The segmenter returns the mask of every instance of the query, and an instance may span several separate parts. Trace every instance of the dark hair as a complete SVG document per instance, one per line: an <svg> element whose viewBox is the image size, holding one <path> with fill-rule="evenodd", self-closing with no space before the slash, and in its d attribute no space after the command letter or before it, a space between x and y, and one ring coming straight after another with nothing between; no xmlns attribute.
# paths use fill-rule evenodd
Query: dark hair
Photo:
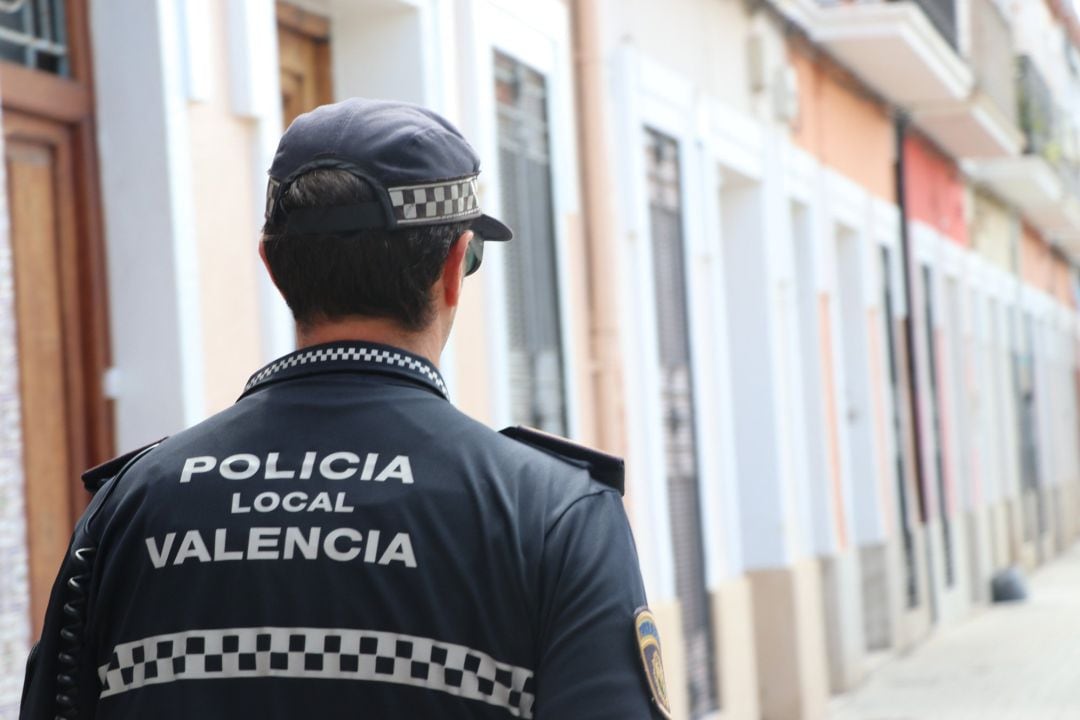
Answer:
<svg viewBox="0 0 1080 720"><path fill-rule="evenodd" d="M273 224L267 220L262 237L270 272L299 325L307 325L348 316L380 317L394 320L407 330L421 330L431 322L433 311L431 289L441 273L453 242L470 227L468 222L413 227L399 230L367 229L342 233L307 235L290 235L285 223ZM317 169L298 177L279 200L283 209L341 206L376 200L375 191L368 182L343 170Z"/></svg>

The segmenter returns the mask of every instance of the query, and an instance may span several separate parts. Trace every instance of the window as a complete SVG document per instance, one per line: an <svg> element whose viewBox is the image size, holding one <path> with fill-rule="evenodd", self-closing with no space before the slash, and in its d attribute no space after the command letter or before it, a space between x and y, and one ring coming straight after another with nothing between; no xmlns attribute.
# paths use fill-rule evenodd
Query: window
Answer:
<svg viewBox="0 0 1080 720"><path fill-rule="evenodd" d="M663 432L675 568L676 591L681 605L683 631L686 644L691 714L698 717L715 709L718 705L709 601L705 580L705 563L700 508L689 328L686 295L678 144L675 140L652 130L646 130L646 165L648 176L650 223L656 308Z"/></svg>
<svg viewBox="0 0 1080 720"><path fill-rule="evenodd" d="M890 248L882 246L881 251L883 327L887 349L890 389L892 401L892 426L894 437L894 459L896 475L899 521L903 543L905 600L908 610L917 607L919 600L918 575L915 560L914 536L911 527L904 450L904 436L901 415L901 405L903 398L893 323L892 258Z"/></svg>
<svg viewBox="0 0 1080 720"><path fill-rule="evenodd" d="M510 57L496 51L494 65L498 128L499 178L504 220L515 230L515 241L505 244L506 262L507 323L509 342L509 373L512 421L564 436L567 432L563 355L556 257L549 133L547 119L547 90L545 76Z"/></svg>
<svg viewBox="0 0 1080 720"><path fill-rule="evenodd" d="M1040 480L1039 412L1035 373L1035 330L1031 313L1024 313L1022 330L1023 349L1018 355L1017 370L1017 384L1019 393L1022 488L1025 505L1025 540L1035 540L1041 538L1046 529L1044 501Z"/></svg>
<svg viewBox="0 0 1080 720"><path fill-rule="evenodd" d="M927 338L928 360L928 370L932 426L935 440L935 465L937 481L937 495L943 544L945 580L948 587L952 587L955 582L955 570L952 543L952 532L946 492L943 444L944 440L940 412L940 395L939 390L937 342L933 297L933 276L929 266L923 265L923 285L925 300L925 319Z"/></svg>
<svg viewBox="0 0 1080 720"><path fill-rule="evenodd" d="M0 0L0 59L34 69L65 76L70 75L69 51L67 37L65 0Z"/></svg>

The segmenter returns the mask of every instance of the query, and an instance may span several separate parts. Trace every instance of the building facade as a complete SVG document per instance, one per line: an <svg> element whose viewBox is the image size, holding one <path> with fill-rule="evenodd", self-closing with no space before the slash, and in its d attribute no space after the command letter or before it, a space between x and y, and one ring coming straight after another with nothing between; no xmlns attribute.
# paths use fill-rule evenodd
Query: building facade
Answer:
<svg viewBox="0 0 1080 720"><path fill-rule="evenodd" d="M422 103L452 118L483 156L482 202L517 229L518 242L489 246L483 272L471 279L442 365L454 402L491 426L533 425L627 457L627 499L649 597L663 634L668 682L676 718L823 719L828 697L856 686L874 664L988 604L993 574L1014 564L1031 569L1065 549L1080 530L1080 382L1077 277L1080 237L1080 21L1062 0L670 0L30 0L0 5L0 104L5 162L0 221L0 717L15 717L25 658L72 524L87 501L76 479L81 468L182 429L233 402L249 372L294 347L291 318L260 267L256 251L268 166L281 131L297 115L322 103L362 94Z"/></svg>

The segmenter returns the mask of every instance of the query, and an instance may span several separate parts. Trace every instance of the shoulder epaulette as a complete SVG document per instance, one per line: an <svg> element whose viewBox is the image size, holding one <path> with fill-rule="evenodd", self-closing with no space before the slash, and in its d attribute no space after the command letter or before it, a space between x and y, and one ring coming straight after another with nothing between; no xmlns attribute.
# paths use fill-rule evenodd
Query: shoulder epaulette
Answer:
<svg viewBox="0 0 1080 720"><path fill-rule="evenodd" d="M541 450L552 455L585 465L593 479L615 489L623 496L625 489L625 472L623 459L573 442L564 438L531 428L520 426L504 428L500 433L510 438Z"/></svg>
<svg viewBox="0 0 1080 720"><path fill-rule="evenodd" d="M81 476L82 481L87 490L92 494L108 481L121 473L128 464L147 451L161 443L165 438L159 440L114 458L83 472Z"/></svg>

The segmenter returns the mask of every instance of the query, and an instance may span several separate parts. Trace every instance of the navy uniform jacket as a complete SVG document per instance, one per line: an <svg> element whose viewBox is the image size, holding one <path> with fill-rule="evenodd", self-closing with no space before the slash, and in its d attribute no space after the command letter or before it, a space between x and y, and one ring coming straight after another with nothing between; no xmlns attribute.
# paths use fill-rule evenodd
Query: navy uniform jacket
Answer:
<svg viewBox="0 0 1080 720"><path fill-rule="evenodd" d="M646 604L634 545L618 491L592 478L586 467L493 432L459 412L446 399L442 378L425 360L385 345L336 343L294 352L255 374L236 405L144 452L98 491L77 529L52 597L43 635L29 662L21 718L53 718L59 701L67 716L85 718L508 718L659 718L650 697L634 631L634 610Z"/></svg>

